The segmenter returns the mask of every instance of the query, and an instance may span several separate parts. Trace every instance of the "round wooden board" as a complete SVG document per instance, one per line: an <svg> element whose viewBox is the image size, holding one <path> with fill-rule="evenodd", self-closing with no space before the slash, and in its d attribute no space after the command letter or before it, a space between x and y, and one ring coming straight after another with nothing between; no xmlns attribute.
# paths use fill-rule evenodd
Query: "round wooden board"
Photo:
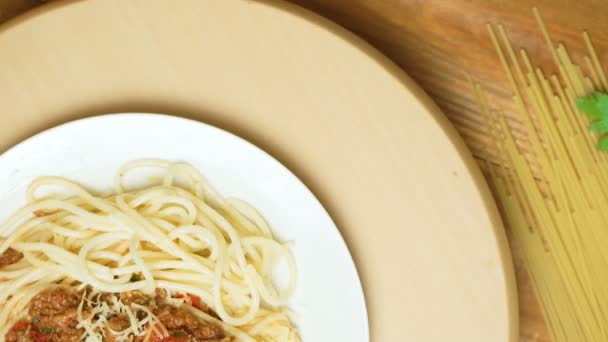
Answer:
<svg viewBox="0 0 608 342"><path fill-rule="evenodd" d="M312 189L332 215L347 242L358 266L367 298L372 341L517 341L517 311L511 261L500 219L482 177L469 152L438 109L407 76L376 51L346 31L304 10L282 3L241 0L182 0L179 7L166 0L90 0L53 3L5 25L0 35L0 100L4 112L0 117L0 148L4 149L45 128L80 117L113 112L159 112L193 118L229 130L257 144L287 165ZM201 146L201 153L213 146Z"/></svg>

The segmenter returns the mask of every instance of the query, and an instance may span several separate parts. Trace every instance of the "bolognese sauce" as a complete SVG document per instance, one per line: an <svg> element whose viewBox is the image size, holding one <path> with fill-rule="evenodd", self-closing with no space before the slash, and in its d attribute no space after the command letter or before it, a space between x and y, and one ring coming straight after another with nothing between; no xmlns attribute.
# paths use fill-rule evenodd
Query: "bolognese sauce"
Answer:
<svg viewBox="0 0 608 342"><path fill-rule="evenodd" d="M60 287L41 292L30 301L26 318L16 323L4 338L8 342L77 342L83 340L87 332L79 325L78 310L83 298L83 291L79 292ZM147 340L151 342L233 342L233 338L229 337L219 325L200 319L186 309L167 303L167 293L159 289L155 296L148 296L138 291L127 292L119 294L103 293L99 295L100 300L109 302L115 298L125 305L129 306L136 305L145 307L156 317L163 328L154 331L165 331L165 334L153 333L142 336L131 336L130 341L143 342ZM108 331L103 332L104 342L117 342L110 331L124 331L132 326L130 319L126 314L117 314L107 319ZM186 303L196 305L197 299L193 300L194 296L184 296ZM206 310L208 314L215 316L211 309L199 307L199 309ZM85 316L87 311L92 308L85 308Z"/></svg>
<svg viewBox="0 0 608 342"><path fill-rule="evenodd" d="M22 253L15 250L16 249L8 248L4 253L0 254L0 267L4 267L18 262L19 261L23 258L23 254Z"/></svg>

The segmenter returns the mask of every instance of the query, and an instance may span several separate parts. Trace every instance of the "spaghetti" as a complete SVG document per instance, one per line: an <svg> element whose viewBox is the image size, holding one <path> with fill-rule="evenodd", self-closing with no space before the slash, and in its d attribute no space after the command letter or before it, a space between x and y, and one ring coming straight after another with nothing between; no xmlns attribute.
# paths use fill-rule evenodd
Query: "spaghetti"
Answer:
<svg viewBox="0 0 608 342"><path fill-rule="evenodd" d="M0 338L4 337L14 325L26 316L28 304L41 292L53 287L67 287L84 295L81 305L91 306L94 301L99 311L96 316L120 312L126 315L128 310L119 300L112 302L95 301L94 294L140 293L151 297L158 290L165 291L173 304L185 307L201 320L216 324L238 341L300 341L287 316L286 305L295 287L296 275L295 261L288 245L276 240L264 218L252 207L243 201L221 197L192 165L158 160L141 160L129 163L119 170L115 180L115 194L101 197L92 194L76 183L57 177L41 177L32 182L27 191L28 204L19 210L0 228L5 237L0 240L0 256L12 250L22 253L23 259L0 268ZM127 189L124 184L126 175L144 168L156 168L164 171L159 183L140 189ZM82 306L79 312L79 326L86 330L80 340L99 341L106 328L82 317ZM289 281L283 289L272 281L273 270L282 260L288 265ZM142 333L143 327L151 328L158 323L151 313L143 318L145 322L133 320L131 337ZM198 299L208 306L213 314L198 310L183 299L185 294ZM51 194L39 195L45 190L54 189Z"/></svg>
<svg viewBox="0 0 608 342"><path fill-rule="evenodd" d="M606 286L608 279L608 254L605 249L608 239L608 176L606 172L608 157L595 149L595 137L586 130L589 123L577 109L575 99L608 89L607 78L587 34L582 34L590 56L584 58L589 76L585 76L582 68L574 64L563 45L554 45L537 10L534 14L559 72L558 76L546 77L540 69L533 67L527 55L523 50L517 56L502 25L488 25L490 36L514 93L514 100L520 113L528 140L526 145L517 139L503 113L491 106L479 84L472 84L486 122L486 126L492 138L486 149L485 164L489 170L491 183L515 242L522 252L553 339L558 342L575 341L608 342L608 290Z"/></svg>

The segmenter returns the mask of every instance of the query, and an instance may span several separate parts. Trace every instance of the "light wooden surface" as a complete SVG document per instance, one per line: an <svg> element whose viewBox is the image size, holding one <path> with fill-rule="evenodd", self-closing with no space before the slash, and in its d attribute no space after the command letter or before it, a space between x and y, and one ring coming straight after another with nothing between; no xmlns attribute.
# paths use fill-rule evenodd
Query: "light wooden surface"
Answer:
<svg viewBox="0 0 608 342"><path fill-rule="evenodd" d="M493 0L385 0L381 1L363 0L293 0L297 3L327 17L353 31L371 43L398 64L423 87L440 106L463 137L473 152L477 153L487 137L481 128L481 121L465 81L465 72L470 73L488 88L494 101L506 109L508 113L517 117L511 107L510 96L507 84L485 29L485 22L503 22L516 45L524 47L539 65L550 65L548 56L531 13L531 6L535 5L539 7L555 40L564 41L576 60L577 52L583 48L580 31L587 28L603 61L608 51L608 24L603 15L608 7L604 1L596 0L583 1L561 0L519 0L515 1ZM514 249L518 281L522 340L549 341L546 329L523 266ZM26 0L3 0L0 4L0 18L7 18L30 7L37 5L38 1Z"/></svg>

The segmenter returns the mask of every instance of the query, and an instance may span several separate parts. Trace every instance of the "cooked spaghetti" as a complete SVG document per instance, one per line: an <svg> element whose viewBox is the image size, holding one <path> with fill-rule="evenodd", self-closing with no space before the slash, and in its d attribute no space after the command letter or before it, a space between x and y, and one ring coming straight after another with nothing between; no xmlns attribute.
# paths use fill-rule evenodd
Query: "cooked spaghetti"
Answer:
<svg viewBox="0 0 608 342"><path fill-rule="evenodd" d="M118 171L113 195L96 196L76 183L57 177L41 177L33 181L27 190L28 204L19 210L1 226L0 255L0 339L21 341L300 341L295 329L290 322L286 305L296 285L296 267L289 245L276 240L264 218L251 206L240 200L222 198L192 165L158 160L142 160L129 163ZM154 185L136 189L125 189L124 180L127 175L145 168L157 168L163 172ZM287 264L289 279L281 289L271 277L280 262Z"/></svg>

